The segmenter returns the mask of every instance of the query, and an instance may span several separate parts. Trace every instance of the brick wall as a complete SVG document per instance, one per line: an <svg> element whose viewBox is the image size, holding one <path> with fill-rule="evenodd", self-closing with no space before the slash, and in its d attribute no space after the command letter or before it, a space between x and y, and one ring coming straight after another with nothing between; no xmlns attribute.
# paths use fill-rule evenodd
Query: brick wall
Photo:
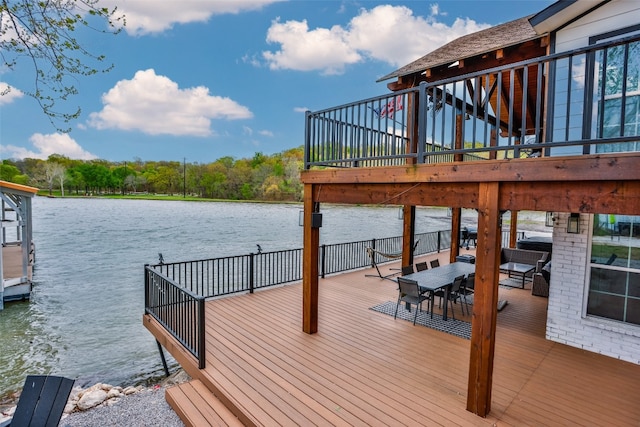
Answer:
<svg viewBox="0 0 640 427"><path fill-rule="evenodd" d="M554 224L553 239L553 251L546 337L550 340L634 363L640 364L640 327L599 318L585 316L586 311L585 306L588 289L586 284L588 273L589 238L592 227L592 215L581 214L580 223L580 234L570 234L566 232L568 214L556 214L557 218Z"/></svg>

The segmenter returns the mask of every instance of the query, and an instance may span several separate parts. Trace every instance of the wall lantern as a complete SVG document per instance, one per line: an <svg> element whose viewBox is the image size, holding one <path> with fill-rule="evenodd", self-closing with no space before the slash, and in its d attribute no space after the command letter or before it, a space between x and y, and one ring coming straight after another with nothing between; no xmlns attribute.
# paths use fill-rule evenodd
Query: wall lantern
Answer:
<svg viewBox="0 0 640 427"><path fill-rule="evenodd" d="M580 214L578 213L571 213L567 221L567 233L578 234L580 233L579 226L580 218Z"/></svg>
<svg viewBox="0 0 640 427"><path fill-rule="evenodd" d="M322 213L318 212L313 212L312 215L312 221L311 227L314 228L321 228L322 226Z"/></svg>
<svg viewBox="0 0 640 427"><path fill-rule="evenodd" d="M556 219L553 212L546 212L545 222L545 226L549 227L553 227Z"/></svg>
<svg viewBox="0 0 640 427"><path fill-rule="evenodd" d="M322 226L322 213L318 212L312 212L311 225L312 228L321 228ZM300 210L299 213L299 226L304 226L304 210Z"/></svg>

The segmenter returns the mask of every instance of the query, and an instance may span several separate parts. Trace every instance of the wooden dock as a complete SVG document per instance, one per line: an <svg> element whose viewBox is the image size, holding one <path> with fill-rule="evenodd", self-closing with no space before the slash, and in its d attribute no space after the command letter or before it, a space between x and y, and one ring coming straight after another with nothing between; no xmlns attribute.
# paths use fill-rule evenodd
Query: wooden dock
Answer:
<svg viewBox="0 0 640 427"><path fill-rule="evenodd" d="M144 316L144 324L192 377L193 381L167 391L167 399L186 425L234 425L267 426L322 425L389 426L412 425L475 426L490 425L515 426L530 425L639 426L640 406L636 403L640 392L640 366L552 342L545 339L547 298L531 296L530 290L499 288L500 299L508 299L508 304L498 315L491 412L487 418L481 418L466 410L470 341L370 310L373 305L397 299L397 286L393 281L367 277L373 270L363 270L329 277L319 282L319 332L310 336L302 331L302 286L296 284L211 301L206 303L206 369L198 370L196 361L150 317ZM461 318L460 306L455 306L456 317ZM449 254L440 254L445 263Z"/></svg>
<svg viewBox="0 0 640 427"><path fill-rule="evenodd" d="M2 247L2 271L4 287L0 293L4 300L11 300L28 299L31 290L32 280L33 265L35 261L35 249L33 245L30 253L25 275L23 269L23 260L22 247L19 243L14 245L7 245ZM2 306L0 300L0 307Z"/></svg>

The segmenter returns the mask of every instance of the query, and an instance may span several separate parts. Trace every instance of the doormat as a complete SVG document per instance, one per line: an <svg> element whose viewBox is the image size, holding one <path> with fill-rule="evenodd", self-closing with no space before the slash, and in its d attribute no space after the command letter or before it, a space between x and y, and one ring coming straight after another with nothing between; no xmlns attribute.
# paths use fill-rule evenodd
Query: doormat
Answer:
<svg viewBox="0 0 640 427"><path fill-rule="evenodd" d="M466 339L470 339L471 335L471 325L470 323L454 319L449 317L447 321L443 321L441 314L435 314L431 319L431 314L425 311L420 311L417 316L416 325L421 325L443 332L448 333ZM388 315L393 317L396 309L396 302L388 301L369 308L371 310ZM398 309L397 319L413 322L416 307L412 306L409 312L405 307L403 303Z"/></svg>

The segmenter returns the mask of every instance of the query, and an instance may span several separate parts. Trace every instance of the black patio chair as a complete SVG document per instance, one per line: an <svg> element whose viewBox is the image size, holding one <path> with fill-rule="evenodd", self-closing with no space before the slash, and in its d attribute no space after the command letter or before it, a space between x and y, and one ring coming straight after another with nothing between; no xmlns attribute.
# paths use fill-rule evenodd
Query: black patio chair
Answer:
<svg viewBox="0 0 640 427"><path fill-rule="evenodd" d="M451 307L452 316L455 321L454 303L461 299L460 290L465 277L464 275L459 275L461 276L456 277L450 287L449 292L449 300ZM434 296L440 297L439 306L440 308L442 305L442 298L444 298L446 290L442 288L435 291ZM462 308L462 312L464 316L464 308ZM462 307L462 301L460 306Z"/></svg>
<svg viewBox="0 0 640 427"><path fill-rule="evenodd" d="M427 270L428 269L428 265L427 262L420 262L415 264L415 267L418 272L421 271Z"/></svg>
<svg viewBox="0 0 640 427"><path fill-rule="evenodd" d="M425 294L421 293L420 288L417 282L412 280L399 277L397 279L399 286L399 290L398 299L394 316L396 319L399 305L404 302L409 311L411 304L416 305L416 309L414 316L413 324L415 325L417 317L418 311L422 311L422 302L430 300L430 294Z"/></svg>
<svg viewBox="0 0 640 427"><path fill-rule="evenodd" d="M23 389L20 395L16 410L9 425L15 427L29 426L38 427L54 427L58 426L75 380L63 377L43 375L29 375L26 379Z"/></svg>
<svg viewBox="0 0 640 427"><path fill-rule="evenodd" d="M413 265L409 265L407 266L402 266L401 269L402 275L405 276L409 274L415 273Z"/></svg>
<svg viewBox="0 0 640 427"><path fill-rule="evenodd" d="M475 273L471 273L464 279L460 288L459 293L463 303L465 304L467 310L467 314L470 314L469 308L469 304L467 298L467 296L474 294L475 278ZM463 313L464 315L464 310Z"/></svg>
<svg viewBox="0 0 640 427"><path fill-rule="evenodd" d="M431 268L436 268L440 266L439 260L437 259L435 259L430 261Z"/></svg>

